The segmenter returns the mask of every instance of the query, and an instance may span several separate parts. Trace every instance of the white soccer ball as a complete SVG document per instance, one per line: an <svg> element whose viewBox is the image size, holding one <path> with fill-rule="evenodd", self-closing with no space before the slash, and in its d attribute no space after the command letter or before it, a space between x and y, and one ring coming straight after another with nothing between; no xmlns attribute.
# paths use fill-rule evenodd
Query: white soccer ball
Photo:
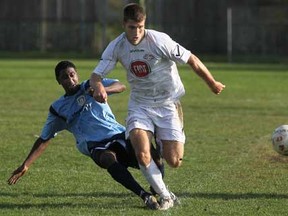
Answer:
<svg viewBox="0 0 288 216"><path fill-rule="evenodd" d="M284 155L288 155L288 125L282 125L275 129L272 135L272 139L273 149L280 154Z"/></svg>

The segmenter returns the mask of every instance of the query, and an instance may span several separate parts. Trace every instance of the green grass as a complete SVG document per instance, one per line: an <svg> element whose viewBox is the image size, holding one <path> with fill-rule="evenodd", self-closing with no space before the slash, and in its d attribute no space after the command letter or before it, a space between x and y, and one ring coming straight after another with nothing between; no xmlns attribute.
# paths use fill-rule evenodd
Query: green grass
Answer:
<svg viewBox="0 0 288 216"><path fill-rule="evenodd" d="M287 202L288 198L288 158L277 154L272 149L270 138L272 131L281 124L287 124L288 108L287 91L288 65L206 63L214 76L226 84L226 88L220 96L213 95L203 81L184 65L179 69L187 94L182 98L185 120L185 130L187 139L183 166L178 169L173 169L166 166L166 175L165 180L169 187L181 200L183 204L165 212L151 211L144 208L140 199L113 181L106 171L96 167L91 159L80 154L76 149L72 135L67 132L60 133L52 142L46 151L30 168L27 174L14 186L8 186L7 181L12 171L20 165L28 153L34 141L39 134L46 119L49 105L64 92L54 79L54 67L59 59L40 60L11 60L0 60L0 137L0 215L116 215L212 215L285 215L288 210ZM109 98L110 104L119 121L124 124L129 91ZM78 59L72 59L77 66L82 80L88 78L97 61ZM126 84L125 74L120 66L111 76L116 77ZM134 176L148 189L147 184L139 171L131 169Z"/></svg>

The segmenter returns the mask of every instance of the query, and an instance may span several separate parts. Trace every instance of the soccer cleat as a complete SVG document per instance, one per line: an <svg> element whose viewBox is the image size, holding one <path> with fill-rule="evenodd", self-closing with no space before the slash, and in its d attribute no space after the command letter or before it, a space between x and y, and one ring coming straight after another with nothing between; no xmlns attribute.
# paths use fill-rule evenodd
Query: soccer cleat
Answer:
<svg viewBox="0 0 288 216"><path fill-rule="evenodd" d="M151 195L157 196L158 195L156 191L154 190L152 186L149 187L151 193L153 194Z"/></svg>
<svg viewBox="0 0 288 216"><path fill-rule="evenodd" d="M156 198L152 195L148 195L144 198L144 202L146 206L150 209L154 210L158 210L160 208L159 203L158 203Z"/></svg>
<svg viewBox="0 0 288 216"><path fill-rule="evenodd" d="M180 200L173 192L169 191L171 199L173 200L174 205L180 205L181 204Z"/></svg>
<svg viewBox="0 0 288 216"><path fill-rule="evenodd" d="M160 197L160 198L159 202L160 206L159 210L166 210L173 207L174 206L174 202L170 196L168 197Z"/></svg>
<svg viewBox="0 0 288 216"><path fill-rule="evenodd" d="M175 206L176 205L180 205L181 203L180 199L176 196L173 192L169 191L171 199L173 200ZM158 195L155 190L154 190L152 186L150 186L150 190L152 194L153 195L157 197Z"/></svg>

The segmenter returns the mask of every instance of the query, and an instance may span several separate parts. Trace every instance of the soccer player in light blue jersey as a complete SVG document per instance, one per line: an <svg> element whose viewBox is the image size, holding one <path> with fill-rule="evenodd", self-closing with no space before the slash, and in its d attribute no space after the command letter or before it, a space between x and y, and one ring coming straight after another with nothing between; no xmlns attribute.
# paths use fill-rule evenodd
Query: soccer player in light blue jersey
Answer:
<svg viewBox="0 0 288 216"><path fill-rule="evenodd" d="M65 91L65 95L53 102L49 109L49 114L40 136L35 142L29 154L22 164L12 174L8 181L10 185L17 183L20 177L24 175L30 166L43 152L49 144L51 139L55 137L57 133L63 130L67 130L73 134L75 138L77 147L80 152L92 158L96 164L102 168L106 169L113 179L137 195L142 198L147 207L151 209L158 209L159 205L156 198L142 188L127 169L129 167L139 168L135 154L129 140L125 140L125 127L118 123L108 104L109 103L100 103L95 100L92 95L92 90L89 84L89 81L85 81L80 84L78 74L75 65L69 61L60 61L55 68L55 74L57 82L61 85ZM117 93L124 91L126 87L117 80L108 78L101 81L108 94Z"/></svg>

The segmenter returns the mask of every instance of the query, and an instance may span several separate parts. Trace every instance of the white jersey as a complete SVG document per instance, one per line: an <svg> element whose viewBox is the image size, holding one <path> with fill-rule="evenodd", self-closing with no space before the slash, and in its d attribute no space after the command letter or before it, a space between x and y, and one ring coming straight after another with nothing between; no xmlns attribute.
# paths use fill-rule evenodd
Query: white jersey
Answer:
<svg viewBox="0 0 288 216"><path fill-rule="evenodd" d="M104 77L113 69L118 61L123 65L127 72L127 79L130 85L131 90L130 97L130 103L151 106L157 106L177 100L185 93L185 91L179 75L176 63L183 64L187 62L191 54L191 52L172 40L167 34L153 30L146 29L144 38L139 44L135 45L131 44L127 39L124 32L109 44L103 53L98 65L93 72Z"/></svg>

